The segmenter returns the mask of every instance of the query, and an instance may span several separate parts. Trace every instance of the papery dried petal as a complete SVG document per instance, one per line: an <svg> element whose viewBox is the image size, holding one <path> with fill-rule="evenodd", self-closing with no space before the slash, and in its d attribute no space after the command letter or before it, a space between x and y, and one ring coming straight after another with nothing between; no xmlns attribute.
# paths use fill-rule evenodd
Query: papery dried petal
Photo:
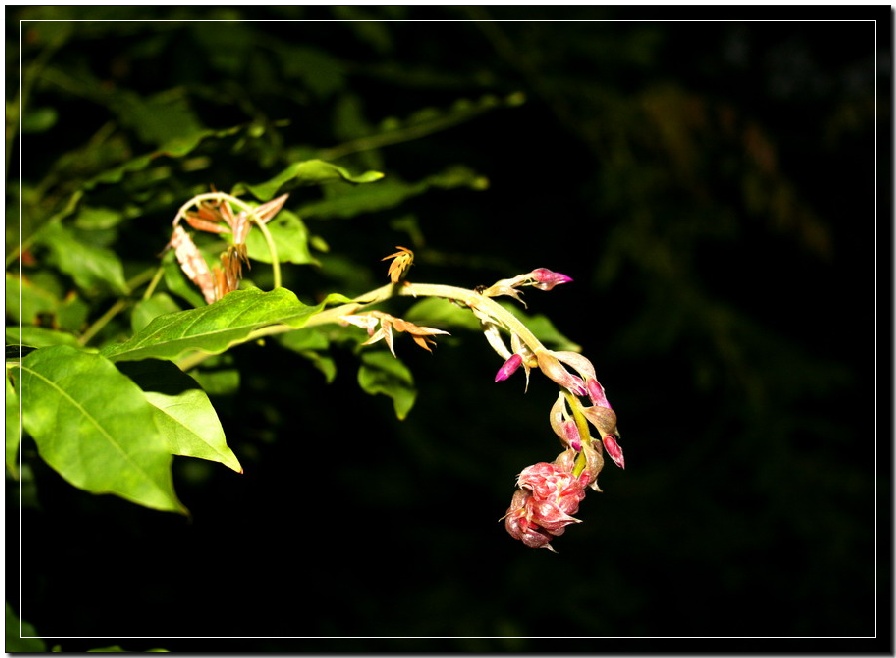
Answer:
<svg viewBox="0 0 896 658"><path fill-rule="evenodd" d="M595 369L591 362L583 355L577 352L567 351L555 351L551 353L560 361L573 368L583 380L591 380L596 378Z"/></svg>
<svg viewBox="0 0 896 658"><path fill-rule="evenodd" d="M594 405L589 407L583 407L582 412L602 436L616 433L616 415L614 411L608 407Z"/></svg>
<svg viewBox="0 0 896 658"><path fill-rule="evenodd" d="M549 378L567 389L574 394L579 396L587 394L584 383L580 378L570 373L566 370L551 350L539 350L536 354L538 366Z"/></svg>
<svg viewBox="0 0 896 658"><path fill-rule="evenodd" d="M207 303L211 304L217 300L215 288L215 279L206 261L190 237L178 223L174 228L170 244L174 250L175 257L184 273L193 283L199 287Z"/></svg>

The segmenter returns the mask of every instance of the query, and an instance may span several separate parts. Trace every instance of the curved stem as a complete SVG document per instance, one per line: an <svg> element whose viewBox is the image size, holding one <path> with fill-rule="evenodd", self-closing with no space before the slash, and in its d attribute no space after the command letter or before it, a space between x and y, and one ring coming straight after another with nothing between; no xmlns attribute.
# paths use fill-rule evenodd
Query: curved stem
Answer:
<svg viewBox="0 0 896 658"><path fill-rule="evenodd" d="M280 288L282 284L281 270L276 245L268 228L264 222L255 220L254 223L262 233L266 241L271 254L274 280L274 288Z"/></svg>
<svg viewBox="0 0 896 658"><path fill-rule="evenodd" d="M81 346L85 345L120 312L127 306L129 300L123 299L119 299L99 318L79 337L78 342Z"/></svg>
<svg viewBox="0 0 896 658"><path fill-rule="evenodd" d="M544 346L522 322L494 300L470 289L441 284L413 283L406 282L398 285L388 284L355 297L351 302L324 310L309 318L301 328L308 328L338 323L340 317L354 313L366 307L397 296L426 297L437 297L460 302L472 309L477 309L486 314L510 332L515 333L533 353L544 350ZM274 325L260 328L248 334L244 342L250 342L261 338L295 330L297 328L284 325ZM176 364L183 370L188 370L213 355L205 353L193 353L179 360Z"/></svg>

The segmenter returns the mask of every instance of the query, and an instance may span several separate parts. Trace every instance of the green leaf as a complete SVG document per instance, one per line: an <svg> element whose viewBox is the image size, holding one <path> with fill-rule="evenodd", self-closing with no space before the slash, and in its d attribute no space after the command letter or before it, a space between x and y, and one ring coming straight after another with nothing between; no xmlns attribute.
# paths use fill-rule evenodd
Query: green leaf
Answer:
<svg viewBox="0 0 896 658"><path fill-rule="evenodd" d="M6 299L6 314L15 322L21 322L27 325L38 324L40 316L46 314L55 315L61 302L58 281L53 277L23 277L7 272L5 289Z"/></svg>
<svg viewBox="0 0 896 658"><path fill-rule="evenodd" d="M284 209L277 216L266 225L274 241L277 251L279 261L297 264L318 264L309 251L308 242L309 238L308 231L304 223L296 215ZM272 259L269 247L261 231L255 230L249 232L246 239L247 250L250 258L262 262L271 263Z"/></svg>
<svg viewBox="0 0 896 658"><path fill-rule="evenodd" d="M199 130L170 138L161 149L148 154L139 156L122 164L101 172L87 181L81 186L81 190L88 191L101 184L115 184L120 183L126 174L139 171L158 164L159 158L166 156L174 158L181 158L189 154L201 144L206 138L225 138L248 128L242 125L218 130Z"/></svg>
<svg viewBox="0 0 896 658"><path fill-rule="evenodd" d="M553 349L566 351L581 352L581 346L564 336L555 326L548 317L541 314L533 315L528 315L509 302L499 302L506 310L522 321L539 340Z"/></svg>
<svg viewBox="0 0 896 658"><path fill-rule="evenodd" d="M358 382L362 389L371 395L384 394L392 398L394 410L397 418L402 421L407 415L415 402L417 392L414 386L412 374L403 363L384 350L361 351L361 363L358 374Z"/></svg>
<svg viewBox="0 0 896 658"><path fill-rule="evenodd" d="M144 97L127 90L120 90L113 98L113 106L121 123L135 131L141 140L154 146L166 145L174 140L191 140L197 135L203 134L203 128L190 108L184 95L180 92L167 91L151 97Z"/></svg>
<svg viewBox="0 0 896 658"><path fill-rule="evenodd" d="M59 116L58 111L54 108L48 107L31 109L24 113L21 118L21 129L23 134L36 133L40 133L49 130L57 123Z"/></svg>
<svg viewBox="0 0 896 658"><path fill-rule="evenodd" d="M70 275L81 289L88 291L97 290L109 290L120 295L127 292L122 265L116 253L110 249L89 244L78 239L75 234L60 222L50 222L41 227L38 240L51 251L56 266L64 273Z"/></svg>
<svg viewBox="0 0 896 658"><path fill-rule="evenodd" d="M238 391L240 382L240 371L234 364L234 360L232 355L225 353L210 357L202 362L198 367L190 369L187 374L197 382L210 396L221 396L232 395Z"/></svg>
<svg viewBox="0 0 896 658"><path fill-rule="evenodd" d="M158 510L187 513L174 493L171 470L172 457L168 442L154 424L154 409L137 385L119 372L112 363L102 356L79 351L67 346L54 346L34 351L21 361L18 392L21 399L23 427L35 440L41 457L73 486L95 493L113 493L138 504Z"/></svg>
<svg viewBox="0 0 896 658"><path fill-rule="evenodd" d="M165 284L170 291L183 299L188 303L195 308L204 307L207 303L197 287L195 287L183 273L173 254L173 250L169 250L163 259L163 268Z"/></svg>
<svg viewBox="0 0 896 658"><path fill-rule="evenodd" d="M435 326L443 328L452 327L474 330L481 330L481 323L469 309L445 299L436 297L429 297L419 301L412 306L401 316L406 320L420 326Z"/></svg>
<svg viewBox="0 0 896 658"><path fill-rule="evenodd" d="M478 190L485 189L488 185L488 180L467 167L453 167L414 183L409 183L394 177L384 180L376 186L334 189L326 199L304 205L297 213L304 218L351 218L359 215L393 208L410 198L420 195L433 188L446 189L466 187Z"/></svg>
<svg viewBox="0 0 896 658"><path fill-rule="evenodd" d="M68 345L74 347L79 347L78 338L69 332L39 327L27 327L7 326L5 333L7 345L23 345L37 348L58 345Z"/></svg>
<svg viewBox="0 0 896 658"><path fill-rule="evenodd" d="M171 297L165 293L156 293L147 299L143 299L134 306L131 316L131 328L135 333L146 326L154 319L159 316L180 311L181 310Z"/></svg>
<svg viewBox="0 0 896 658"><path fill-rule="evenodd" d="M188 352L196 350L217 355L232 346L246 341L253 330L279 324L299 328L313 315L323 309L327 301L314 307L303 305L291 291L281 288L266 292L254 288L234 291L212 305L160 316L126 342L106 346L100 351L108 358L118 361L150 358L175 359Z"/></svg>
<svg viewBox="0 0 896 658"><path fill-rule="evenodd" d="M217 415L207 395L192 377L184 373L171 362L150 359L137 362L125 362L118 365L119 370L142 388L146 398L155 408L155 422L162 435L168 439L174 454L218 462L241 474L242 467L227 444L225 434Z"/></svg>
<svg viewBox="0 0 896 658"><path fill-rule="evenodd" d="M46 646L43 640L36 637L37 633L34 627L30 624L24 621L20 621L18 617L8 602L6 604L6 637L5 648L7 653L41 653L46 652Z"/></svg>
<svg viewBox="0 0 896 658"><path fill-rule="evenodd" d="M420 325L446 327L455 327L473 330L481 330L481 324L470 310L444 299L432 297L424 299L414 304L402 317L408 321ZM526 313L510 302L500 301L500 305L526 325L538 339L553 349L580 352L582 347L564 336L546 316L540 314L532 315Z"/></svg>
<svg viewBox="0 0 896 658"><path fill-rule="evenodd" d="M247 190L261 201L270 201L287 182L293 185L312 185L338 181L360 184L373 182L382 179L384 174L377 171L368 171L355 175L346 169L320 160L310 160L292 164L275 177L263 183L252 185L238 183L231 192L235 196Z"/></svg>
<svg viewBox="0 0 896 658"><path fill-rule="evenodd" d="M299 354L310 361L324 376L328 384L334 381L337 373L335 360L327 354L330 344L329 338L315 328L311 329L302 329L286 333L280 339L284 347Z"/></svg>
<svg viewBox="0 0 896 658"><path fill-rule="evenodd" d="M5 414L6 465L13 478L18 479L18 466L17 459L21 435L18 396L10 378L11 374L7 368L6 387Z"/></svg>

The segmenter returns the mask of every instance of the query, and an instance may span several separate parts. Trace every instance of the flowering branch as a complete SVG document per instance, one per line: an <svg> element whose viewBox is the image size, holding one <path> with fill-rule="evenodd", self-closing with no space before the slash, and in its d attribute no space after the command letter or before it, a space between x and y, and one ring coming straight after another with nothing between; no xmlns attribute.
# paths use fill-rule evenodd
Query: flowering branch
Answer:
<svg viewBox="0 0 896 658"><path fill-rule="evenodd" d="M543 462L524 468L517 477L517 490L502 520L508 533L529 547L553 549L550 542L579 520L573 517L588 488L600 491L596 480L604 465L604 449L619 468L625 468L614 412L589 360L578 352L549 350L522 321L493 299L505 295L523 304L521 288L530 287L548 291L573 279L542 267L474 290L444 284L414 283L405 279L414 258L412 250L398 246L397 251L382 260L392 260L388 272L390 283L361 295L347 303L315 313L305 324L306 328L330 324L359 327L369 333L365 345L384 339L394 357L394 332L407 332L420 347L429 351L435 336L449 333L441 329L420 326L370 307L394 297L439 297L469 309L479 321L488 343L504 360L494 379L497 383L507 380L522 366L528 384L530 372L537 369L561 387L558 398L549 413L549 423L564 449L553 462ZM265 225L282 208L286 194L255 209L229 195L215 192L196 196L177 211L171 243L183 272L198 285L210 304L238 287L242 262L248 263L245 239L252 225L258 225L269 244L275 268L275 286L281 284L274 242ZM180 223L182 219L197 230L231 234L231 244L221 258L223 269L212 272ZM279 325L260 328L247 336L247 341L292 330L289 326ZM194 356L179 364L183 369L197 364ZM240 210L235 216L231 204Z"/></svg>

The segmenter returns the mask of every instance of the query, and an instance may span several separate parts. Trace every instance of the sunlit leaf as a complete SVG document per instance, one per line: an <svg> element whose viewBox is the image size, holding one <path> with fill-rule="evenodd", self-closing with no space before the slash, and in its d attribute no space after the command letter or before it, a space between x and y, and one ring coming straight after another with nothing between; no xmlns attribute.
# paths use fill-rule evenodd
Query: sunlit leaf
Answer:
<svg viewBox="0 0 896 658"><path fill-rule="evenodd" d="M306 185L313 185L339 181L360 184L374 182L383 178L384 174L377 171L368 171L358 174L353 174L347 169L319 160L309 160L294 163L273 178L260 184L252 185L241 183L237 184L232 191L232 195L238 195L247 190L261 201L270 201L288 182L291 186Z"/></svg>
<svg viewBox="0 0 896 658"><path fill-rule="evenodd" d="M242 467L227 444L225 434L217 415L207 395L194 379L184 373L171 362L148 359L137 362L124 362L118 365L119 370L140 386L147 400L156 408L155 419L161 434L167 438L174 454L204 459L221 463L238 473L242 473Z"/></svg>
<svg viewBox="0 0 896 658"><path fill-rule="evenodd" d="M23 427L35 440L41 457L67 481L75 487L95 493L113 493L138 504L158 510L187 513L174 492L171 472L172 456L168 442L154 424L154 409L136 384L118 371L112 363L102 356L79 351L66 345L35 350L19 364L18 392L21 399Z"/></svg>
<svg viewBox="0 0 896 658"><path fill-rule="evenodd" d="M358 374L358 383L364 391L372 395L383 394L392 398L394 410L397 418L401 420L405 418L413 406L417 392L414 386L412 374L403 363L384 350L361 351L361 363Z"/></svg>
<svg viewBox="0 0 896 658"><path fill-rule="evenodd" d="M233 292L211 305L158 317L126 342L108 345L101 350L104 355L114 360L136 360L148 358L175 359L187 352L197 350L212 354L223 352L231 346L245 341L253 330L277 324L298 328L313 315L323 309L323 303L313 307L302 304L291 291L282 288L267 292L253 288Z"/></svg>

